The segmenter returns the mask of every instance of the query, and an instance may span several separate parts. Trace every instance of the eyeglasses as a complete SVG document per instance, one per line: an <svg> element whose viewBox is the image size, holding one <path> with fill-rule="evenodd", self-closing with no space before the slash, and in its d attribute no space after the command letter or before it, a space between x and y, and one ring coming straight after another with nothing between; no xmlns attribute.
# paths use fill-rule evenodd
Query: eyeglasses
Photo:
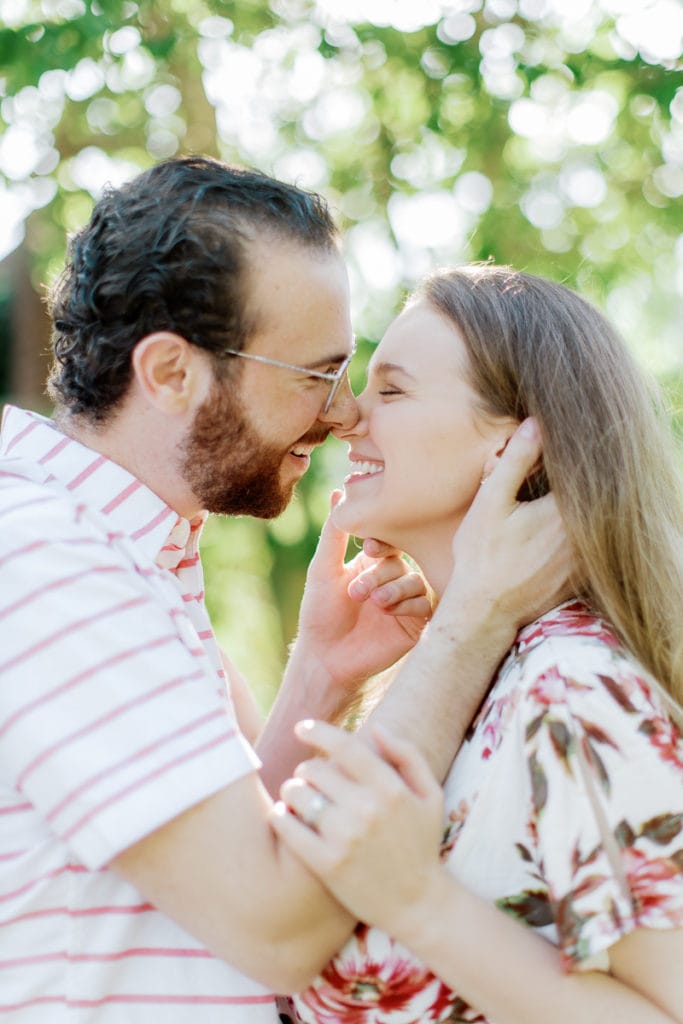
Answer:
<svg viewBox="0 0 683 1024"><path fill-rule="evenodd" d="M255 354L231 349L223 349L221 354L230 355L255 361L269 365L298 372L307 376L329 381L331 385L322 409L323 414L327 412L331 406L342 382L348 370L349 365L356 351L356 344L354 340L351 352L343 361L337 370L332 372L325 372L313 370L308 368Z"/></svg>

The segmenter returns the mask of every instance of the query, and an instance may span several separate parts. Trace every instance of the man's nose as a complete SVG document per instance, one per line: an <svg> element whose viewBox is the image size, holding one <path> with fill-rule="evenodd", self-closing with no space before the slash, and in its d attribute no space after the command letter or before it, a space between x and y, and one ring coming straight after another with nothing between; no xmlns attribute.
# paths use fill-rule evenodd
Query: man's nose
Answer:
<svg viewBox="0 0 683 1024"><path fill-rule="evenodd" d="M353 429L359 418L359 412L356 400L351 388L348 374L341 383L330 407L326 412L321 412L319 416L320 421L326 424L335 435L342 434Z"/></svg>

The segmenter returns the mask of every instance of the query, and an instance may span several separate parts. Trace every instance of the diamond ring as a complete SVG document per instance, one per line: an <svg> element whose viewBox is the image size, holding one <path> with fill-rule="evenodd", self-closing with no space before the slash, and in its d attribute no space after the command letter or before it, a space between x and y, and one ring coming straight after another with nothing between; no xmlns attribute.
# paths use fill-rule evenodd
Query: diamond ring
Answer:
<svg viewBox="0 0 683 1024"><path fill-rule="evenodd" d="M306 809L300 816L304 823L310 828L316 830L323 811L327 807L330 802L322 793L315 791Z"/></svg>

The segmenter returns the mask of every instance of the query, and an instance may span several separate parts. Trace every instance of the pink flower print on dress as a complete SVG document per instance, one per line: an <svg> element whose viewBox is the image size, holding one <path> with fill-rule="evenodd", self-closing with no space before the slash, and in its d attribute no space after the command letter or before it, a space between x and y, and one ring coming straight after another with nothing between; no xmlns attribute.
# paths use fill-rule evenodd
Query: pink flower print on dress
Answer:
<svg viewBox="0 0 683 1024"><path fill-rule="evenodd" d="M483 727L480 731L484 740L481 752L482 759L487 760L498 747L502 741L508 724L512 719L520 699L520 690L515 690L493 701L483 719Z"/></svg>
<svg viewBox="0 0 683 1024"><path fill-rule="evenodd" d="M446 859L455 846L459 836L470 812L470 805L466 799L460 799L456 807L451 809L448 815L445 828L440 851L440 855L442 859Z"/></svg>
<svg viewBox="0 0 683 1024"><path fill-rule="evenodd" d="M670 763L683 771L683 759L680 733L672 721L662 716L648 718L640 724L639 731L648 737L650 743L657 751L662 761Z"/></svg>
<svg viewBox="0 0 683 1024"><path fill-rule="evenodd" d="M310 988L296 997L297 1008L304 1021L319 1024L394 1024L430 1024L448 1020L454 997L450 990L423 965L387 936L360 924L352 939L330 963Z"/></svg>
<svg viewBox="0 0 683 1024"><path fill-rule="evenodd" d="M680 903L679 888L675 884L669 892L665 882L680 876L681 868L672 858L664 857L654 860L632 847L622 850L623 860L628 883L636 911L636 918L639 923L647 924L648 913L652 910ZM679 927L683 925L683 907L679 906L677 913ZM673 918L673 910L669 911Z"/></svg>
<svg viewBox="0 0 683 1024"><path fill-rule="evenodd" d="M616 648L620 646L620 642L612 629L605 623L594 615L584 603L576 601L553 610L519 632L517 639L520 654L528 647L543 639L554 636L585 636L599 639L609 647Z"/></svg>

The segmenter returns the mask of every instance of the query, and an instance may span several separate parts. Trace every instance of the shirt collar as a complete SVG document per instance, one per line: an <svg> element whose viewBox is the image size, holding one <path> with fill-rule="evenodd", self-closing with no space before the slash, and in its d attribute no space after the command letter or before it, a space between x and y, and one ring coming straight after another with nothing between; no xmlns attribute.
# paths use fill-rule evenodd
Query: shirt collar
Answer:
<svg viewBox="0 0 683 1024"><path fill-rule="evenodd" d="M204 512L190 521L180 516L159 497L128 471L102 454L63 434L52 421L36 413L8 405L4 409L0 445L0 457L21 460L39 469L44 483L56 483L84 504L107 518L114 532L119 532L133 540L149 558L163 568L175 569L183 558L196 547L199 533L208 514Z"/></svg>

